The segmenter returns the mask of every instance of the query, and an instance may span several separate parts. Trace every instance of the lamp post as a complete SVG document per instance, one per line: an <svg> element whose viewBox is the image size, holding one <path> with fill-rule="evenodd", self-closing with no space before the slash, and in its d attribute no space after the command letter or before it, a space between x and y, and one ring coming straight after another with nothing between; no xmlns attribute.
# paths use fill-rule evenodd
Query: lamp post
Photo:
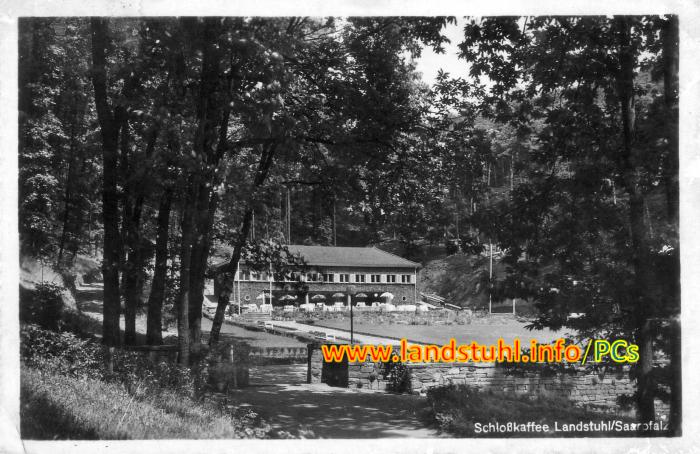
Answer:
<svg viewBox="0 0 700 454"><path fill-rule="evenodd" d="M354 330L353 315L352 296L355 292L355 290L354 286L347 286L346 291L348 298L348 302L350 309L350 322L351 346L354 342Z"/></svg>

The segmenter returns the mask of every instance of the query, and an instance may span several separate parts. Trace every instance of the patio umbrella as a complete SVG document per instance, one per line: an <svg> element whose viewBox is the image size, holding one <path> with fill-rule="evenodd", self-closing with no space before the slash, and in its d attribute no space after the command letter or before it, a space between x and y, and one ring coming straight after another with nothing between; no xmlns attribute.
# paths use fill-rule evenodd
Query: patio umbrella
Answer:
<svg viewBox="0 0 700 454"><path fill-rule="evenodd" d="M367 295L363 293L359 293L354 296L357 298L367 298Z"/></svg>
<svg viewBox="0 0 700 454"><path fill-rule="evenodd" d="M282 301L292 300L296 300L297 298L294 296L287 294L279 298Z"/></svg>
<svg viewBox="0 0 700 454"><path fill-rule="evenodd" d="M271 299L271 295L267 294L263 292L264 293L259 294L256 298L258 300Z"/></svg>
<svg viewBox="0 0 700 454"><path fill-rule="evenodd" d="M331 296L334 298L343 298L345 295L342 293L339 292L334 294Z"/></svg>
<svg viewBox="0 0 700 454"><path fill-rule="evenodd" d="M320 294L317 294L312 297L312 300L324 300L326 299L324 295Z"/></svg>
<svg viewBox="0 0 700 454"><path fill-rule="evenodd" d="M381 294L380 297L385 298L389 298L390 300L394 298L394 295L388 292L385 292Z"/></svg>

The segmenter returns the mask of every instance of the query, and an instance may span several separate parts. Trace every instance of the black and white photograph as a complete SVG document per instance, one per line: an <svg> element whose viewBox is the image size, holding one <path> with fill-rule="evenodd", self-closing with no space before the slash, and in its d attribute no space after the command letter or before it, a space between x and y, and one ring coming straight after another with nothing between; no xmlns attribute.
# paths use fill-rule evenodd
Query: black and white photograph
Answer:
<svg viewBox="0 0 700 454"><path fill-rule="evenodd" d="M521 14L409 14L396 8L381 14L322 14L300 8L300 14L118 14L68 14L53 5L51 14L19 14L13 18L15 57L1 64L15 67L16 79L2 78L4 111L12 117L13 148L4 147L3 173L17 193L3 192L17 227L1 233L13 239L1 271L17 274L3 315L3 344L5 376L15 376L16 402L5 408L17 442L7 452L69 452L97 439L103 451L145 441L223 440L222 452L231 452L244 439L256 452L353 450L374 439L388 452L526 451L560 450L573 443L596 452L630 452L637 445L679 453L698 450L691 420L698 383L689 336L694 336L692 280L680 253L698 249L691 241L697 228L679 221L696 219L691 198L698 161L683 135L698 136L697 125L682 120L684 109L698 110L698 96L684 97L680 74L693 69L682 53L693 17L657 8L645 13ZM6 91L16 91L15 103L5 103Z"/></svg>

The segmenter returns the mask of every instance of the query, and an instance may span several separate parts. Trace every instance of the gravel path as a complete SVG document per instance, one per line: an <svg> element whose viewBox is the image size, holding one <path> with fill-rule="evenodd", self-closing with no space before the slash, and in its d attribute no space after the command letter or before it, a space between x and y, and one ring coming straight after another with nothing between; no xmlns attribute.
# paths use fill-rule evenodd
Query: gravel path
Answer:
<svg viewBox="0 0 700 454"><path fill-rule="evenodd" d="M232 390L226 398L228 404L234 407L251 407L276 429L284 430L296 435L311 438L370 438L395 437L426 438L441 436L429 423L425 396L401 395L379 391L330 387L325 384L306 384L306 365L302 365L262 366L250 368L252 386L242 389Z"/></svg>

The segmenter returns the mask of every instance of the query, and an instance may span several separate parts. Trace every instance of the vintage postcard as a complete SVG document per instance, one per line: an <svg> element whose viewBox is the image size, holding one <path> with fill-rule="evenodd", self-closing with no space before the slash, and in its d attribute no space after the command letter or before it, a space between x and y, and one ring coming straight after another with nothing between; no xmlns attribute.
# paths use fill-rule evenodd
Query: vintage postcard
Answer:
<svg viewBox="0 0 700 454"><path fill-rule="evenodd" d="M6 199L3 258L3 395L5 452L177 451L326 452L368 450L423 452L497 451L692 452L696 449L697 366L694 356L695 245L697 148L696 8L680 4L594 10L507 3L470 10L463 5L368 7L359 4L251 6L132 4L82 6L10 6L3 22L3 194Z"/></svg>

